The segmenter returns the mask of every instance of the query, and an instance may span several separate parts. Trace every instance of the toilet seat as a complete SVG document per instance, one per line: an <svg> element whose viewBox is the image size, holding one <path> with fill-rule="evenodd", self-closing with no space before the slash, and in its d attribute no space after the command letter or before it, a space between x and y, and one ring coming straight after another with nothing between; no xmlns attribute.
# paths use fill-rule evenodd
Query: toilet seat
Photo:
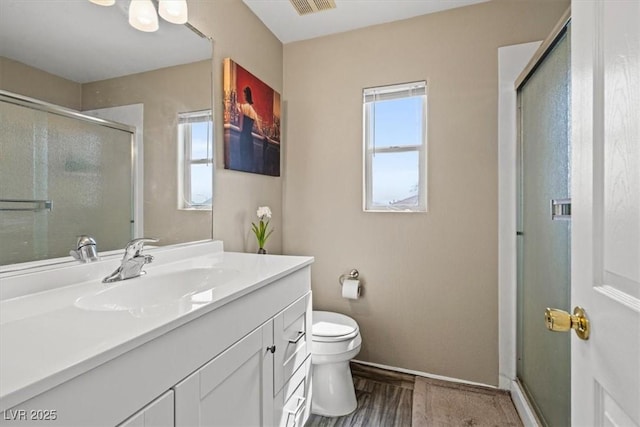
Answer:
<svg viewBox="0 0 640 427"><path fill-rule="evenodd" d="M349 340L355 337L359 334L359 329L357 323L349 317L338 313L322 311L313 311L312 340L318 342L336 342Z"/></svg>

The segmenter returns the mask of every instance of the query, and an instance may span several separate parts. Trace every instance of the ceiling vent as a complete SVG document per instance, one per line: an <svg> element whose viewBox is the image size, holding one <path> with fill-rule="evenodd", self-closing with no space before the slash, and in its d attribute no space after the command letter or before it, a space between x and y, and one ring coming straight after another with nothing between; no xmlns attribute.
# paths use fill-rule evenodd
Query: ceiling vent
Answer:
<svg viewBox="0 0 640 427"><path fill-rule="evenodd" d="M289 0L299 15L305 15L320 12L325 10L334 9L336 8L335 1L333 0Z"/></svg>

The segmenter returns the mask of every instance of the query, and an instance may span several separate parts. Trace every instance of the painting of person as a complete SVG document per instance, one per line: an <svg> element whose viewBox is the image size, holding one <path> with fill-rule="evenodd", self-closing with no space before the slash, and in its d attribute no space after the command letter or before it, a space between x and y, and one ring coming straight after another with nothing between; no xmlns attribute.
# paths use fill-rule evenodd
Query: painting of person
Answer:
<svg viewBox="0 0 640 427"><path fill-rule="evenodd" d="M260 125L260 120L256 112L253 107L253 100L251 88L247 86L243 89L244 103L238 103L237 108L240 115L240 136L239 140L240 150L241 166L242 170L252 171L255 167L254 155L253 128L255 127L260 135L265 136Z"/></svg>
<svg viewBox="0 0 640 427"><path fill-rule="evenodd" d="M249 72L228 57L224 61L223 87L224 91L224 168L232 170L274 176L280 176L280 94Z"/></svg>

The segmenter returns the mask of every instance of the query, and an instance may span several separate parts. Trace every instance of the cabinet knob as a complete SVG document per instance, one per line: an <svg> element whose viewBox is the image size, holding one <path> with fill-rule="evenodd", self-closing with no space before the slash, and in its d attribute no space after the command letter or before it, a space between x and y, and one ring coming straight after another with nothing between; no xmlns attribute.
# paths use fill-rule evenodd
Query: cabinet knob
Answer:
<svg viewBox="0 0 640 427"><path fill-rule="evenodd" d="M271 353L275 353L276 349L276 346L274 345L267 347L267 351L270 351Z"/></svg>

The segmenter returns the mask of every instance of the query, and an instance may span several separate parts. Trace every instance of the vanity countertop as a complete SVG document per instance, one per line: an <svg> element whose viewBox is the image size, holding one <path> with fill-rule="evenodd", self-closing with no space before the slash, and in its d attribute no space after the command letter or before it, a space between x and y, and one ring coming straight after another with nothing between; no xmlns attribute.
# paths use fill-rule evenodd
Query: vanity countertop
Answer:
<svg viewBox="0 0 640 427"><path fill-rule="evenodd" d="M5 287L0 305L0 412L12 407L129 351L186 323L312 263L313 257L263 255L223 252L221 242L212 241L150 250L156 259L144 269L148 272L145 276L111 284L103 284L100 280L120 264L117 258L84 265L72 265L50 270L45 270L0 276L0 287ZM199 273L212 271L216 277L224 276L224 283L219 286L202 288L176 299L143 303L138 307L88 308L82 302L115 287L152 287L156 278L169 274L174 282L178 276L173 272L195 270ZM14 296L21 285L30 290L28 294Z"/></svg>

